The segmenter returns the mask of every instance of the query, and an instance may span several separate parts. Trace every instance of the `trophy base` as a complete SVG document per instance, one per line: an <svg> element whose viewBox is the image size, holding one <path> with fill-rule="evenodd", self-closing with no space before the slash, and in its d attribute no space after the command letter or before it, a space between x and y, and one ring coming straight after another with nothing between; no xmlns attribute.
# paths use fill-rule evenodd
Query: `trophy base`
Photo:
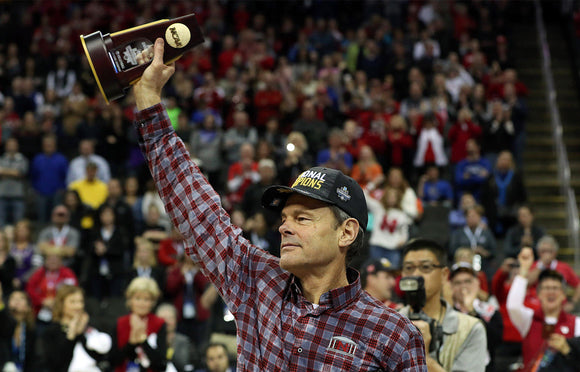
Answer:
<svg viewBox="0 0 580 372"><path fill-rule="evenodd" d="M98 86L107 104L112 101L125 96L124 88L117 79L115 69L111 60L101 32L98 31L86 36L81 36L81 40L85 54L87 58Z"/></svg>

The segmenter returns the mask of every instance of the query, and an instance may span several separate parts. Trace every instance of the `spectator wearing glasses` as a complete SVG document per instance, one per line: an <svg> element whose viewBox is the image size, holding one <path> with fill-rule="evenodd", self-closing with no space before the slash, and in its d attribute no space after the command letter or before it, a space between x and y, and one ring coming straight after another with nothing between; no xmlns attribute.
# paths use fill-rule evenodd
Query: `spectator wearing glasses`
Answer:
<svg viewBox="0 0 580 372"><path fill-rule="evenodd" d="M539 259L534 262L531 267L527 278L530 286L536 286L538 283L539 277L542 271L546 269L554 270L558 272L563 276L564 284L574 289L574 293L570 301L564 304L564 310L567 312L572 312L575 306L580 300L580 278L577 276L572 267L564 262L557 260L557 256L559 248L558 242L550 235L546 235L538 240L537 250Z"/></svg>
<svg viewBox="0 0 580 372"><path fill-rule="evenodd" d="M523 360L526 370L537 366L552 371L571 371L578 366L570 358L571 347L567 339L580 336L580 318L566 312L563 307L566 298L563 276L558 272L549 268L542 271L538 278L537 294L541 307L535 310L526 306L524 300L528 283L527 277L534 262L533 250L525 246L518 255L520 269L519 273L514 279L507 298L507 308L510 319L523 338L522 348Z"/></svg>
<svg viewBox="0 0 580 372"><path fill-rule="evenodd" d="M403 249L402 270L402 277L421 276L424 280L426 302L421 310L434 323L435 327L442 327L442 339L433 339L429 323L424 320L414 320L413 322L423 334L427 354L428 352L427 364L429 371L484 371L487 363L486 354L480 351L486 348L486 337L484 324L476 318L457 311L442 298L443 288L449 274L447 266L447 252L436 242L425 239L413 239L407 243ZM400 312L407 317L413 312L410 307L406 306ZM437 343L434 348L430 347L431 342Z"/></svg>

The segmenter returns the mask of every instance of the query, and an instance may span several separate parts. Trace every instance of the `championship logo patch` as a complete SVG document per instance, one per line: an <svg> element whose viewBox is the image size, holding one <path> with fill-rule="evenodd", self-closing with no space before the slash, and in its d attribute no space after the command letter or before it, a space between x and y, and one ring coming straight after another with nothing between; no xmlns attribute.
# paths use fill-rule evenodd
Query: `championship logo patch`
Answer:
<svg viewBox="0 0 580 372"><path fill-rule="evenodd" d="M334 336L331 340L327 349L332 350L339 353L347 355L354 355L357 348L356 343L350 339L340 336Z"/></svg>
<svg viewBox="0 0 580 372"><path fill-rule="evenodd" d="M337 194L339 198L340 199L345 202L349 201L351 198L348 188L345 186L336 189Z"/></svg>

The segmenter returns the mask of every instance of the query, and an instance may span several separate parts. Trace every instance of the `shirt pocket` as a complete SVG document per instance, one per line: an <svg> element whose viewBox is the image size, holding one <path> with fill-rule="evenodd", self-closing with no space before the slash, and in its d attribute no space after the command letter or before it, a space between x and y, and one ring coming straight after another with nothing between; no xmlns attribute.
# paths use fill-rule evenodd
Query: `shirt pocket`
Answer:
<svg viewBox="0 0 580 372"><path fill-rule="evenodd" d="M369 357L366 352L366 346L368 343L363 339L356 341L339 339L333 339L327 347L321 371L328 372L351 371L367 371L373 369L372 360L365 360Z"/></svg>

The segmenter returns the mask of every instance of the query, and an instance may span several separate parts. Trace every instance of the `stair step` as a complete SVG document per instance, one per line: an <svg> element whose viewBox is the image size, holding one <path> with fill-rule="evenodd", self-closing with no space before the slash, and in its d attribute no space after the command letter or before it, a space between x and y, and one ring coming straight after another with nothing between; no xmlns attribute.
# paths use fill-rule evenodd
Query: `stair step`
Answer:
<svg viewBox="0 0 580 372"><path fill-rule="evenodd" d="M527 138L526 141L526 146L553 146L554 144L553 137L549 136L535 136L537 137ZM580 146L580 138L576 138L572 136L563 136L564 144L567 146Z"/></svg>
<svg viewBox="0 0 580 372"><path fill-rule="evenodd" d="M532 152L524 152L523 157L527 160L536 160L548 162L556 162L556 154L552 151L545 151L537 152L539 151L536 151Z"/></svg>
<svg viewBox="0 0 580 372"><path fill-rule="evenodd" d="M567 229L547 229L546 231L548 234L553 236L557 241L560 246L564 246L568 245L568 240L569 234Z"/></svg>
<svg viewBox="0 0 580 372"><path fill-rule="evenodd" d="M566 198L564 196L560 195L540 196L542 195L532 195L530 196L529 197L529 201L534 204L562 204L566 202Z"/></svg>
<svg viewBox="0 0 580 372"><path fill-rule="evenodd" d="M561 219L565 221L567 217L567 213L566 211L562 211L552 210L550 211L536 210L534 214L535 218L539 220L544 219Z"/></svg>
<svg viewBox="0 0 580 372"><path fill-rule="evenodd" d="M570 247L566 247L564 248L560 247L558 251L559 256L562 255L573 256L575 252L575 249Z"/></svg>

